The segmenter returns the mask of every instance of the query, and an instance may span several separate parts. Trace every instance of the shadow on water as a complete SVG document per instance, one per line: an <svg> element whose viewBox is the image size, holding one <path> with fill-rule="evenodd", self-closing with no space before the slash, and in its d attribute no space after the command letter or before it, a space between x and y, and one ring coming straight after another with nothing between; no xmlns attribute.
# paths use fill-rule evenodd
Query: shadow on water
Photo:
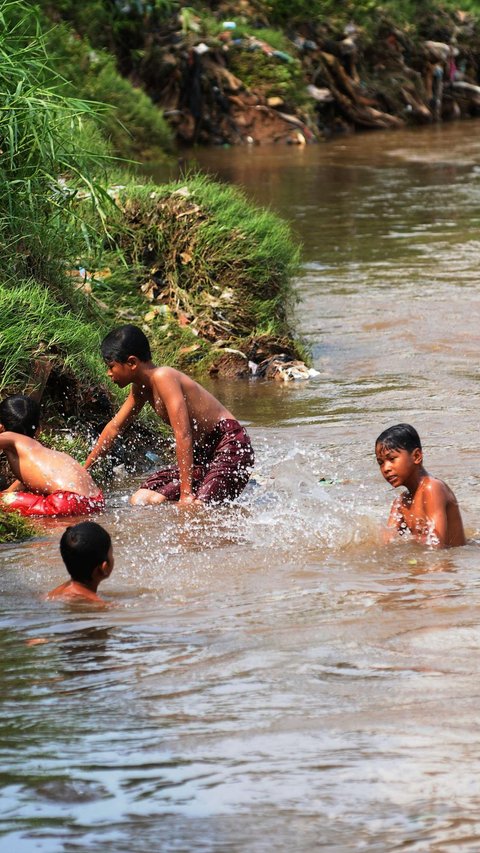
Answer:
<svg viewBox="0 0 480 853"><path fill-rule="evenodd" d="M301 150L231 150L197 154L202 163L290 219L305 243L298 322L312 350L319 377L306 384L211 382L211 389L247 424L257 450L253 481L235 506L189 513L172 506L151 509L129 508L127 498L136 483L118 478L101 521L112 532L116 566L100 592L115 606L100 612L42 600L42 594L65 578L57 544L64 523L42 526L37 541L0 550L0 661L3 704L0 719L0 850L204 851L427 850L479 850L477 692L480 665L478 546L480 459L478 447L477 316L478 210L480 147L472 123L412 132L367 135ZM422 436L428 469L450 482L460 500L470 541L465 548L435 553L408 541L382 546L380 529L394 495L379 475L373 453L374 439L385 426L398 421L413 421Z"/></svg>

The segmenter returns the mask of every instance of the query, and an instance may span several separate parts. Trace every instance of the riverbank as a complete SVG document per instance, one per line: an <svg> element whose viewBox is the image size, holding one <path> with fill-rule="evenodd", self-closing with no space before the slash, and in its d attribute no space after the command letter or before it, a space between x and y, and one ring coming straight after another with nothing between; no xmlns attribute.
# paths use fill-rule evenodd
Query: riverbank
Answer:
<svg viewBox="0 0 480 853"><path fill-rule="evenodd" d="M278 0L267 3L245 0L241 4L200 2L178 9L166 3L154 12L148 4L118 4L101 14L102 26L82 8L99 4L64 3L56 14L64 16L86 42L114 54L119 69L133 85L140 86L167 120L178 144L224 145L282 143L302 145L358 130L395 128L480 115L480 15L473 3L427 2L376 2L336 3L320 0L307 4L302 0L286 5ZM57 4L47 3L50 12Z"/></svg>
<svg viewBox="0 0 480 853"><path fill-rule="evenodd" d="M132 321L148 332L156 361L182 367L198 374L251 376L251 365L281 352L291 358L303 353L293 328L289 310L293 297L292 277L297 268L299 251L288 226L273 214L255 207L235 189L192 174L173 184L142 183L118 168L102 133L103 108L73 96L47 58L52 35L42 36L42 21L28 4L0 1L0 12L9 24L0 61L0 77L6 90L4 108L0 113L0 133L6 149L1 161L0 204L0 330L1 394L28 393L42 400L45 440L57 446L55 434L60 431L60 447L83 459L94 436L110 417L120 398L107 384L99 349L100 340L111 327ZM152 442L159 428L146 420L139 429L140 457L145 461L142 444L146 429ZM127 436L132 457L137 461L135 443Z"/></svg>
<svg viewBox="0 0 480 853"><path fill-rule="evenodd" d="M101 611L40 600L67 577L58 546L63 521L51 522L33 544L0 548L2 693L3 846L29 853L61 851L231 853L308 853L320 849L342 853L401 851L473 853L480 848L478 820L478 702L474 689L480 677L479 614L480 450L478 439L478 227L480 142L475 121L469 134L462 123L346 137L325 145L292 150L282 146L204 152L225 180L243 181L250 197L295 222L306 262L296 284L302 300L298 321L321 375L316 382L289 385L218 382L213 389L247 426L256 450L256 477L235 506L189 514L170 506L150 510L128 506L124 498L136 488L137 477L116 481L100 522L112 535L115 567L99 594L114 605ZM385 549L378 540L394 495L379 473L373 444L381 429L406 419L420 431L428 470L447 481L458 498L471 544L442 552L402 540Z"/></svg>
<svg viewBox="0 0 480 853"><path fill-rule="evenodd" d="M305 143L313 120L305 105L303 66L298 57L292 63L286 39L311 58L318 48L330 72L354 78L360 63L335 58L335 50L345 39L345 26L357 47L369 32L366 22L351 25L341 16L321 24L336 33L327 61L326 41L312 48L299 15L289 35L268 29L264 12L252 16L246 7L240 19L226 20L230 7L199 13L187 10L157 19L136 16L136 34L150 40L144 51L127 39L116 59L129 80L126 90L113 75L112 59L100 52L116 45L107 21L102 30L89 4L82 5L83 39L91 38L90 23L112 42L104 47L77 38L63 21L59 28L42 35L43 22L27 4L17 3L14 14L24 14L21 24L10 28L6 47L12 54L1 70L8 96L1 131L10 148L2 163L3 240L0 255L0 299L5 303L1 328L2 392L24 391L42 394L46 422L73 434L73 447L81 438L80 458L94 434L111 415L113 402L98 354L99 339L110 326L127 321L141 324L152 339L156 358L188 370L225 376L245 376L268 370L272 358L282 354L289 362L305 354L291 323L292 277L298 264L298 247L287 226L272 214L256 209L234 190L192 175L171 186L143 185L112 169L112 151L121 149L103 109L72 94L94 96L109 79L126 115L133 82L145 84L148 67L159 84L170 81L170 95L178 97L177 82L183 80L181 92L213 95L220 111L227 101L243 110L236 95L244 94L267 129L271 118L288 125L289 141ZM193 128L193 140L200 141L205 116L193 102L182 103L181 113ZM176 44L184 66L173 65L165 78L165 49ZM243 63L243 83L227 65L231 56ZM256 69L262 68L268 85L257 99ZM202 69L212 64L217 83L209 90ZM449 61L459 56L451 46L458 32L447 31L448 43ZM247 122L237 141L252 141ZM459 21L465 35L473 20L466 15ZM128 29L132 21L123 6L121 24ZM46 60L55 45L56 69ZM148 116L135 113L145 132ZM282 100L269 88L281 83ZM147 137L135 136L138 152ZM61 63L71 80L58 76ZM4 2L1 10L12 15L12 7ZM272 68L284 68L281 81ZM59 12L49 5L50 14L59 19ZM71 9L68 27L77 21ZM137 105L145 103L137 88ZM293 113L283 111L291 100ZM395 42L386 35L390 50Z"/></svg>
<svg viewBox="0 0 480 853"><path fill-rule="evenodd" d="M111 327L131 321L144 329L151 342L155 362L174 365L200 377L208 372L219 376L250 377L255 366L282 352L292 359L307 356L293 330L289 307L293 299L292 277L298 266L298 249L286 224L273 214L251 205L237 190L197 175L169 185L142 184L137 181L108 187L110 203L103 209L103 222L88 190L78 190L75 213L91 236L80 257L72 258L63 278L59 270L54 286L39 280L0 282L0 356L3 366L0 393L30 393L42 398L45 425L61 431L59 441L47 436L48 444L84 459L93 439L113 413L113 403L121 398L107 384L98 344ZM145 466L145 443L158 443L158 426L147 420L143 424L141 437L125 436L134 468L139 462L136 445ZM121 442L112 464L128 461Z"/></svg>

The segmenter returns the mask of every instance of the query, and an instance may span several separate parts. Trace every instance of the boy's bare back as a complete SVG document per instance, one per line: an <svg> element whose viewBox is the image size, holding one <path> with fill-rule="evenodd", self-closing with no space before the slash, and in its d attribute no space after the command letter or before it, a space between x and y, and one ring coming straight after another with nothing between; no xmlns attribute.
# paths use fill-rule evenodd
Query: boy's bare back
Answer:
<svg viewBox="0 0 480 853"><path fill-rule="evenodd" d="M192 431L197 441L212 431L218 422L223 419L233 419L233 415L208 391L189 376L171 367L161 366L154 369L150 376L150 388L144 386L144 392L147 396L148 401L161 419L171 426L176 413L186 406Z"/></svg>
<svg viewBox="0 0 480 853"><path fill-rule="evenodd" d="M111 606L93 591L89 589L84 585L71 580L63 583L45 595L45 601L56 600L78 602L90 602L104 607Z"/></svg>
<svg viewBox="0 0 480 853"><path fill-rule="evenodd" d="M34 493L47 495L59 491L73 492L86 497L95 497L98 493L98 487L84 467L67 454L46 448L36 440L14 432L2 432L0 436L0 450L6 454L9 465L14 475L26 490Z"/></svg>

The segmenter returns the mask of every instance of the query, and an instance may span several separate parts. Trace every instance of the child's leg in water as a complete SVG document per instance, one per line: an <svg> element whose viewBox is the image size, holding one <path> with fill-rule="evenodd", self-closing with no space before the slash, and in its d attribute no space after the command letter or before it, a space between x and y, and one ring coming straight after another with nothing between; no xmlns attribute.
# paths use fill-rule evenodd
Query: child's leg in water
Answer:
<svg viewBox="0 0 480 853"><path fill-rule="evenodd" d="M157 505L166 501L167 499L164 494L148 489L141 488L130 497L130 504L134 506L151 505Z"/></svg>

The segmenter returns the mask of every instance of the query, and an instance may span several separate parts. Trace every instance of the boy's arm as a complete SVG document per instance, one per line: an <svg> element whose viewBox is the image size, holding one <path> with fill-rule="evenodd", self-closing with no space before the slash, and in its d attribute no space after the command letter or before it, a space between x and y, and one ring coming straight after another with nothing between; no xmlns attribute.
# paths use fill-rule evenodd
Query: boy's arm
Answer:
<svg viewBox="0 0 480 853"><path fill-rule="evenodd" d="M94 447L88 456L84 466L88 470L99 458L105 455L117 437L135 418L141 410L146 401L138 398L134 394L132 389L127 398L117 413L106 426L100 434Z"/></svg>
<svg viewBox="0 0 480 853"><path fill-rule="evenodd" d="M192 503L195 499L193 492L193 442L189 414L181 383L175 374L166 373L154 380L167 412L169 421L174 433L176 448L176 452L180 481L180 498L179 503Z"/></svg>
<svg viewBox="0 0 480 853"><path fill-rule="evenodd" d="M447 543L448 530L447 507L447 497L445 492L445 488L441 482L433 480L425 486L424 495L424 508L429 530L425 537L426 544L433 544L439 547L445 547ZM437 541L431 542L432 533Z"/></svg>
<svg viewBox="0 0 480 853"><path fill-rule="evenodd" d="M22 481L16 478L6 489L1 491L0 494L5 494L15 492L20 490L25 487ZM4 433L0 433L0 451L5 451L12 446L12 441L9 436L8 432ZM8 460L10 463L10 458L7 453Z"/></svg>
<svg viewBox="0 0 480 853"><path fill-rule="evenodd" d="M14 492L19 491L23 488L25 488L21 480L16 479L10 486L4 490L3 490L2 494L10 493Z"/></svg>

